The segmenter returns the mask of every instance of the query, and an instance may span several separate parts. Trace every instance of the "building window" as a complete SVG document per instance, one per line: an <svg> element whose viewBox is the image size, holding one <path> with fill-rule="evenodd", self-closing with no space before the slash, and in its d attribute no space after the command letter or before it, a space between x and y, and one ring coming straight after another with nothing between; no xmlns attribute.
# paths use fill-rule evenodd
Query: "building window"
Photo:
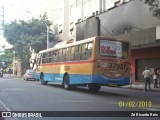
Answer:
<svg viewBox="0 0 160 120"><path fill-rule="evenodd" d="M76 7L83 5L82 4L82 0L76 0Z"/></svg>
<svg viewBox="0 0 160 120"><path fill-rule="evenodd" d="M63 8L59 9L59 17L62 18L63 14L63 9L61 9Z"/></svg>
<svg viewBox="0 0 160 120"><path fill-rule="evenodd" d="M83 4L87 3L89 0L83 0Z"/></svg>
<svg viewBox="0 0 160 120"><path fill-rule="evenodd" d="M71 5L70 8L70 15L73 15L74 13L74 5Z"/></svg>
<svg viewBox="0 0 160 120"><path fill-rule="evenodd" d="M55 33L55 35L58 35L58 25L57 23L54 27Z"/></svg>

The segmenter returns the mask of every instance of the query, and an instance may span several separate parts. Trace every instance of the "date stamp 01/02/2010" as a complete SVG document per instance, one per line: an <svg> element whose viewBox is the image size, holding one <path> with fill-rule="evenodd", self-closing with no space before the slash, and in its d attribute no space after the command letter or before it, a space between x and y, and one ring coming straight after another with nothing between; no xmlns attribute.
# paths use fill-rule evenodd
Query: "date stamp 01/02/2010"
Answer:
<svg viewBox="0 0 160 120"><path fill-rule="evenodd" d="M152 106L152 102L150 101L119 101L118 103L118 107L122 107L123 109L123 107L132 108L151 108Z"/></svg>

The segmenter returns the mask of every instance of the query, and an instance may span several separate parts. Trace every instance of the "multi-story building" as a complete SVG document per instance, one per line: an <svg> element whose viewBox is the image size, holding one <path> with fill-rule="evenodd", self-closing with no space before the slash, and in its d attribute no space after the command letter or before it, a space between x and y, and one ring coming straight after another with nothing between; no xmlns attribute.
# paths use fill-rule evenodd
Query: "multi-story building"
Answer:
<svg viewBox="0 0 160 120"><path fill-rule="evenodd" d="M76 32L77 27L79 24L77 23L82 23L83 21L87 21L87 19L103 13L106 12L111 9L115 8L115 7L127 2L131 0L57 0L55 1L54 12L54 17L53 21L55 28L57 35L58 33L59 40L64 41L64 40L73 39L76 41L76 40L83 39L82 35L80 38L75 35L79 35ZM77 32L79 33L80 28ZM83 32L82 30L81 32Z"/></svg>
<svg viewBox="0 0 160 120"><path fill-rule="evenodd" d="M1 41L5 41L1 38L3 38L3 34L2 27L3 29L4 19L5 9L3 5L1 6L0 4L0 38L1 42L0 49L1 54L3 50L4 52L3 48L4 50L5 44Z"/></svg>
<svg viewBox="0 0 160 120"><path fill-rule="evenodd" d="M54 18L53 20L55 32L58 36L58 40L61 41L68 40L69 38L69 0L56 0L56 3L54 9Z"/></svg>
<svg viewBox="0 0 160 120"><path fill-rule="evenodd" d="M68 40L70 37L76 41L90 37L98 35L102 36L106 36L117 37L123 39L130 40L132 49L131 54L131 63L134 75L135 81L143 81L142 72L146 66L150 68L156 68L160 67L160 52L159 54L160 46L160 20L153 16L150 10L148 5L144 4L144 0L64 0L68 4L63 3L64 8L63 9L63 13L61 13L63 17L61 24L57 24L58 28L58 33L62 40ZM64 24L66 24L66 29Z"/></svg>
<svg viewBox="0 0 160 120"><path fill-rule="evenodd" d="M4 6L0 6L0 28L1 30L4 23Z"/></svg>

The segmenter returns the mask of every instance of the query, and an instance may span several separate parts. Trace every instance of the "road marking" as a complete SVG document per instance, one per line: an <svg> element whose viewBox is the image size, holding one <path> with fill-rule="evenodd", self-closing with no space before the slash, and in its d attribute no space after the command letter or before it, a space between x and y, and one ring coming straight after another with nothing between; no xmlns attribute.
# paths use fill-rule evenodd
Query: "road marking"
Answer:
<svg viewBox="0 0 160 120"><path fill-rule="evenodd" d="M63 102L75 102L73 103L81 102L85 103L86 102L94 102L92 101L81 101L71 100L67 100Z"/></svg>
<svg viewBox="0 0 160 120"><path fill-rule="evenodd" d="M26 90L23 88L6 88L8 89L2 89L4 90L9 91L12 90L10 91L14 90L16 91L17 90Z"/></svg>
<svg viewBox="0 0 160 120"><path fill-rule="evenodd" d="M4 105L2 101L0 101L0 111L11 111L8 107Z"/></svg>
<svg viewBox="0 0 160 120"><path fill-rule="evenodd" d="M8 111L11 111L1 100L0 103L0 111L6 111L4 112ZM8 118L9 117L3 119L6 120L20 120L17 118L12 118L14 117Z"/></svg>

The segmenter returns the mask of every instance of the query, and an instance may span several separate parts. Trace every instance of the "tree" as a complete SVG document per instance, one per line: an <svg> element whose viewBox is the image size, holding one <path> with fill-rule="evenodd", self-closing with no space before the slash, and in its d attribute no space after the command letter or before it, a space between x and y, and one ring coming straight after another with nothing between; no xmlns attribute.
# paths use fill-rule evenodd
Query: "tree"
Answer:
<svg viewBox="0 0 160 120"><path fill-rule="evenodd" d="M46 41L47 35L47 29L45 24L46 23L49 27L51 24L51 22L47 20L47 17L45 13L44 15L39 17L39 19L33 18L32 19L27 21L21 20L17 21L13 21L10 23L5 24L3 29L4 31L4 36L8 42L9 43L14 46L13 49L17 54L17 58L22 60L21 61L23 66L22 67L26 69L29 65L30 52L29 50L30 48L35 49L36 52L38 52L41 50L42 50L46 49L47 45L47 39ZM54 35L52 34L50 34L49 38L50 41L54 41ZM45 23L44 22L45 20Z"/></svg>
<svg viewBox="0 0 160 120"><path fill-rule="evenodd" d="M47 29L45 23L46 23L49 27L51 24L51 22L47 20L46 14L43 15L43 16L38 19L32 18L31 20L27 21L22 20L18 21L14 21L10 23L4 25L4 35L9 43L14 46L16 44L20 42L18 41L22 41L28 44L30 44L31 47L37 51L37 52L41 50L46 49L46 47ZM54 39L54 35L52 34L51 33L49 37L50 39L48 40L53 41ZM44 20L45 22L44 24ZM23 40L24 39L26 40Z"/></svg>
<svg viewBox="0 0 160 120"><path fill-rule="evenodd" d="M1 60L0 64L0 68L5 69L12 64L13 56L13 51L10 49L8 49L3 52L5 53L1 53L0 56L0 62Z"/></svg>
<svg viewBox="0 0 160 120"><path fill-rule="evenodd" d="M158 0L145 0L145 4L148 4L150 6L150 10L153 12L153 16L154 16L158 18L160 18L160 8L159 4L160 6L160 1Z"/></svg>

